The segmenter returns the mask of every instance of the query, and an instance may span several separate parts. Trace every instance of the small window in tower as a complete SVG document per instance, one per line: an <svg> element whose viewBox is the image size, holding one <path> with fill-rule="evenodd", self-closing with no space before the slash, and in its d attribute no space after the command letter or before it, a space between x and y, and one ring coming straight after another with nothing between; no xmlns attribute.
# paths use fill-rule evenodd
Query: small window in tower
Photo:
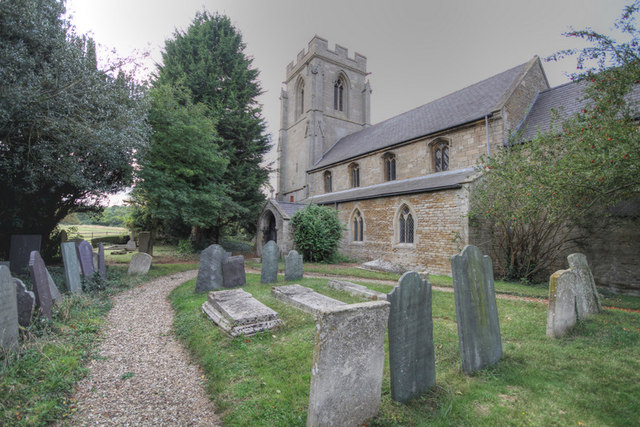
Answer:
<svg viewBox="0 0 640 427"><path fill-rule="evenodd" d="M434 145L434 156L433 154L434 162L434 168L435 172L445 171L449 170L449 144L445 140Z"/></svg>
<svg viewBox="0 0 640 427"><path fill-rule="evenodd" d="M342 77L339 77L334 84L334 110L343 111L343 104L344 86Z"/></svg>
<svg viewBox="0 0 640 427"><path fill-rule="evenodd" d="M363 219L361 214L359 210L356 210L353 217L352 226L352 231L353 241L358 242L363 241Z"/></svg>
<svg viewBox="0 0 640 427"><path fill-rule="evenodd" d="M326 193L328 193L332 192L332 176L330 171L326 171L324 174L324 189Z"/></svg>
<svg viewBox="0 0 640 427"><path fill-rule="evenodd" d="M414 243L414 219L407 205L403 205L401 208L399 217L398 218L398 243Z"/></svg>
<svg viewBox="0 0 640 427"><path fill-rule="evenodd" d="M356 163L352 163L349 167L351 186L351 187L355 188L360 186L360 182L359 165Z"/></svg>
<svg viewBox="0 0 640 427"><path fill-rule="evenodd" d="M295 111L296 119L300 117L304 114L304 82L301 78L298 83L298 87L296 92L296 96Z"/></svg>
<svg viewBox="0 0 640 427"><path fill-rule="evenodd" d="M383 156L383 160L384 176L385 181L392 181L396 179L396 157L394 153L388 153Z"/></svg>

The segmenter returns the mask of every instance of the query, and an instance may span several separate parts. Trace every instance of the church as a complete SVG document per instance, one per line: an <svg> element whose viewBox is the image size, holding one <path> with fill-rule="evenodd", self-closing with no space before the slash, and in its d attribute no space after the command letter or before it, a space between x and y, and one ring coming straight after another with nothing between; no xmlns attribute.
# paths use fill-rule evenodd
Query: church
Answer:
<svg viewBox="0 0 640 427"><path fill-rule="evenodd" d="M451 275L450 258L468 244L484 246L482 232L470 226L468 218L470 192L477 174L474 168L479 158L502 148L511 132L518 130L529 136L549 128L552 108L559 108L569 115L581 109L579 85L572 83L550 88L541 61L537 56L501 73L377 124L370 124L371 88L367 79L366 57L357 53L350 56L348 50L338 45L332 50L325 39L315 36L286 68L286 77L281 95L281 119L278 146L278 187L276 197L267 201L258 222L257 251L260 256L262 247L268 240L275 240L283 254L292 249L293 243L289 222L294 213L310 203L334 207L345 228L340 245L341 254L363 261L378 259L436 274ZM617 267L625 271L625 264Z"/></svg>

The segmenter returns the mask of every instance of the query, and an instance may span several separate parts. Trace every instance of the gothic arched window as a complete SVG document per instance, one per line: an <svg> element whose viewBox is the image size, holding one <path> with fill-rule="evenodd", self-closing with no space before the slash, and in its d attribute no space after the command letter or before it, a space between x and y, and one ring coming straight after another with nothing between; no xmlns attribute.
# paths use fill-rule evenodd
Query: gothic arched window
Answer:
<svg viewBox="0 0 640 427"><path fill-rule="evenodd" d="M330 171L326 171L324 174L324 189L326 193L328 193L332 192L332 175Z"/></svg>
<svg viewBox="0 0 640 427"><path fill-rule="evenodd" d="M344 107L344 103L343 99L344 95L344 82L342 77L339 77L334 84L334 110L343 111Z"/></svg>
<svg viewBox="0 0 640 427"><path fill-rule="evenodd" d="M296 119L303 115L304 113L304 82L301 78L298 83L298 86L296 92L296 96L295 113Z"/></svg>
<svg viewBox="0 0 640 427"><path fill-rule="evenodd" d="M359 187L360 185L360 175L359 170L360 172L359 165L356 163L352 163L349 167L349 171L350 177L351 187Z"/></svg>
<svg viewBox="0 0 640 427"><path fill-rule="evenodd" d="M352 231L353 241L360 242L364 240L363 235L363 219L361 214L359 210L356 210L353 216L352 227Z"/></svg>
<svg viewBox="0 0 640 427"><path fill-rule="evenodd" d="M449 170L449 145L447 141L441 141L433 145L433 150L434 168L435 172L445 171Z"/></svg>
<svg viewBox="0 0 640 427"><path fill-rule="evenodd" d="M392 181L396 179L396 158L395 154L391 153L386 153L383 157L384 181Z"/></svg>
<svg viewBox="0 0 640 427"><path fill-rule="evenodd" d="M414 243L414 234L415 228L414 219L407 205L403 205L400 209L400 213L398 219L398 243Z"/></svg>

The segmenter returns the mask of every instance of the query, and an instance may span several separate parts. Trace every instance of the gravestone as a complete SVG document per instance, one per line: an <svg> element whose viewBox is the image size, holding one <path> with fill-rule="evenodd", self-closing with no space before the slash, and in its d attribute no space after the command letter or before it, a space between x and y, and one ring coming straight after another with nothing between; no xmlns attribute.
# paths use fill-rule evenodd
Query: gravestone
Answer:
<svg viewBox="0 0 640 427"><path fill-rule="evenodd" d="M241 289L235 289L231 290L224 290L209 293L208 299L202 306L203 312L210 318L225 332L233 337L241 335L249 336L267 330L274 328L282 323L277 313L257 300L249 293Z"/></svg>
<svg viewBox="0 0 640 427"><path fill-rule="evenodd" d="M102 279L106 279L106 267L105 258L104 247L103 243L100 242L98 246L98 271Z"/></svg>
<svg viewBox="0 0 640 427"><path fill-rule="evenodd" d="M261 283L276 283L277 281L279 250L277 243L271 240L264 245L262 253L261 279Z"/></svg>
<svg viewBox="0 0 640 427"><path fill-rule="evenodd" d="M579 320L585 319L588 315L598 313L602 311L602 307L596 287L586 256L580 253L569 254L567 258L570 269L577 275L580 285L575 288L577 316Z"/></svg>
<svg viewBox="0 0 640 427"><path fill-rule="evenodd" d="M309 288L295 284L282 286L272 287L271 293L273 297L302 310L313 314L317 314L337 307L346 305L346 303L334 299L320 294Z"/></svg>
<svg viewBox="0 0 640 427"><path fill-rule="evenodd" d="M128 275L142 275L147 274L151 266L152 258L149 254L141 252L134 255L131 260L128 270Z"/></svg>
<svg viewBox="0 0 640 427"><path fill-rule="evenodd" d="M61 230L59 235L60 239L60 242L63 243L68 241L68 233L65 231L67 230Z"/></svg>
<svg viewBox="0 0 640 427"><path fill-rule="evenodd" d="M0 266L4 266L10 269L10 261L0 261Z"/></svg>
<svg viewBox="0 0 640 427"><path fill-rule="evenodd" d="M391 396L394 401L405 402L422 394L435 385L436 373L433 337L432 304L432 291L430 283L422 279L417 272L407 272L400 278L399 283L389 294L387 299L390 303L389 323L388 325Z"/></svg>
<svg viewBox="0 0 640 427"><path fill-rule="evenodd" d="M467 245L460 255L454 255L451 261L460 350L462 362L462 368L465 373L469 374L495 363L502 357L502 349L497 307L494 288L492 262L488 256L483 256L480 250L475 246Z"/></svg>
<svg viewBox="0 0 640 427"><path fill-rule="evenodd" d="M93 252L92 247L90 243L84 240L83 240L76 245L77 253L82 275L88 278L92 276L94 271L93 260Z"/></svg>
<svg viewBox="0 0 640 427"><path fill-rule="evenodd" d="M65 273L65 278L68 291L75 294L79 294L82 293L82 286L80 274L80 266L75 244L74 242L65 242L61 244L61 249Z"/></svg>
<svg viewBox="0 0 640 427"><path fill-rule="evenodd" d="M59 290L49 272L45 266L45 269L49 286L51 297L54 303L60 303L62 300L62 296Z"/></svg>
<svg viewBox="0 0 640 427"><path fill-rule="evenodd" d="M138 248L134 239L130 239L127 243L125 247L126 250L129 251L134 251Z"/></svg>
<svg viewBox="0 0 640 427"><path fill-rule="evenodd" d="M222 289L224 285L224 281L222 269L222 261L228 256L220 245L214 244L208 247L201 252L197 278L195 288L195 293L207 292Z"/></svg>
<svg viewBox="0 0 640 427"><path fill-rule="evenodd" d="M291 250L287 256L285 256L285 281L289 281L298 280L303 278L303 258L301 254L294 250Z"/></svg>
<svg viewBox="0 0 640 427"><path fill-rule="evenodd" d="M240 287L246 284L246 279L244 259L243 255L231 256L222 261L223 285L224 288L233 288Z"/></svg>
<svg viewBox="0 0 640 427"><path fill-rule="evenodd" d="M546 335L552 338L559 338L566 334L576 323L577 319L576 300L576 290L579 286L580 277L573 270L561 270L556 272L550 277L549 288L549 300L547 322Z"/></svg>
<svg viewBox="0 0 640 427"><path fill-rule="evenodd" d="M387 300L387 294L375 291L370 289L365 286L346 281L333 280L329 280L328 285L330 287L339 290L344 291L352 295L367 298L371 300Z"/></svg>
<svg viewBox="0 0 640 427"><path fill-rule="evenodd" d="M41 235L30 234L30 235L11 235L10 257L9 257L11 272L15 274L25 274L29 264L31 251L40 251L41 245Z"/></svg>
<svg viewBox="0 0 640 427"><path fill-rule="evenodd" d="M147 231L144 231L139 233L138 238L139 242L139 246L138 251L142 253L146 253L150 255L152 255L151 237L151 233Z"/></svg>
<svg viewBox="0 0 640 427"><path fill-rule="evenodd" d="M3 351L16 350L18 342L18 315L16 289L14 282L9 269L4 266L0 266L0 347Z"/></svg>
<svg viewBox="0 0 640 427"><path fill-rule="evenodd" d="M379 408L385 355L384 342L389 310L389 303L385 301L374 301L335 307L316 316L316 333L311 376L310 393L307 420L307 426L359 426L375 416Z"/></svg>
<svg viewBox="0 0 640 427"><path fill-rule="evenodd" d="M27 289L23 282L17 278L13 278L16 289L17 300L18 322L20 326L27 327L31 324L31 320L35 306L35 294Z"/></svg>
<svg viewBox="0 0 640 427"><path fill-rule="evenodd" d="M45 265L38 251L32 251L30 255L29 264L30 275L36 300L36 304L40 309L41 315L46 318L52 319L52 304L53 304L50 287L48 279L48 273Z"/></svg>
<svg viewBox="0 0 640 427"><path fill-rule="evenodd" d="M92 259L93 271L96 272L98 271L98 254L94 252L92 252Z"/></svg>

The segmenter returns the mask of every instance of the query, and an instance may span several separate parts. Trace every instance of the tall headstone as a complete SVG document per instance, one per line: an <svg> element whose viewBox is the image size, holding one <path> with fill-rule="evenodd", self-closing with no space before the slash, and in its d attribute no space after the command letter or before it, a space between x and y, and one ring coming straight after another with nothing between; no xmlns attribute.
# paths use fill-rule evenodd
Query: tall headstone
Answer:
<svg viewBox="0 0 640 427"><path fill-rule="evenodd" d="M13 278L16 289L18 317L18 322L20 326L29 327L35 306L35 294L32 292L27 290L23 282L17 278Z"/></svg>
<svg viewBox="0 0 640 427"><path fill-rule="evenodd" d="M29 235L11 235L10 258L10 262L11 272L15 274L25 274L29 264L30 254L33 251L40 251L41 245L41 235L36 235L33 234Z"/></svg>
<svg viewBox="0 0 640 427"><path fill-rule="evenodd" d="M48 273L45 265L38 251L32 251L30 255L29 264L30 275L36 300L36 304L40 309L42 316L49 319L52 319L52 304L53 304L48 277Z"/></svg>
<svg viewBox="0 0 640 427"><path fill-rule="evenodd" d="M138 251L142 253L146 253L150 255L152 255L151 237L151 233L147 231L141 231L138 236L139 244Z"/></svg>
<svg viewBox="0 0 640 427"><path fill-rule="evenodd" d="M227 254L221 246L216 244L212 244L201 252L197 278L196 280L195 293L208 292L214 290L224 289L224 282L222 268L222 261L227 258Z"/></svg>
<svg viewBox="0 0 640 427"><path fill-rule="evenodd" d="M277 279L279 254L279 249L275 241L271 240L264 245L262 255L261 279L261 283L276 283Z"/></svg>
<svg viewBox="0 0 640 427"><path fill-rule="evenodd" d="M285 256L285 281L289 281L298 280L303 278L303 258L301 254L294 250L291 250L287 256Z"/></svg>
<svg viewBox="0 0 640 427"><path fill-rule="evenodd" d="M576 287L576 306L578 319L583 321L588 315L598 313L603 310L596 287L595 282L585 255L580 253L569 254L567 258L570 269L577 275L580 285Z"/></svg>
<svg viewBox="0 0 640 427"><path fill-rule="evenodd" d="M223 283L223 288L235 288L243 286L246 284L246 278L244 258L241 254L237 256L232 256L228 257L222 261Z"/></svg>
<svg viewBox="0 0 640 427"><path fill-rule="evenodd" d="M579 286L578 283L580 279L574 271L570 270L561 270L556 272L550 277L549 290L549 300L547 322L546 335L552 338L559 338L566 334L576 323L577 319L576 300L576 290Z"/></svg>
<svg viewBox="0 0 640 427"><path fill-rule="evenodd" d="M407 272L399 279L399 285L394 288L387 298L390 303L389 326L388 324L391 396L394 401L405 402L424 393L435 385L436 372L433 337L432 302L432 292L431 283L421 278L417 272Z"/></svg>
<svg viewBox="0 0 640 427"><path fill-rule="evenodd" d="M132 258L128 270L128 275L142 275L147 274L151 266L152 262L152 256L148 254L144 253L136 253Z"/></svg>
<svg viewBox="0 0 640 427"><path fill-rule="evenodd" d="M4 266L0 266L0 348L3 350L15 350L18 343L18 315L16 289L12 276L8 268Z"/></svg>
<svg viewBox="0 0 640 427"><path fill-rule="evenodd" d="M51 297L54 303L58 303L62 301L62 296L51 275L46 267L45 268L47 276L47 279L49 286Z"/></svg>
<svg viewBox="0 0 640 427"><path fill-rule="evenodd" d="M65 242L61 244L61 249L65 273L65 279L68 291L75 294L79 294L82 293L82 285L80 273L80 265L77 252L76 247L74 242Z"/></svg>
<svg viewBox="0 0 640 427"><path fill-rule="evenodd" d="M470 374L495 363L502 357L502 349L498 315L494 287L492 263L488 256L483 256L480 250L475 246L467 245L460 255L454 255L451 260L460 350L462 362L462 368L465 373Z"/></svg>
<svg viewBox="0 0 640 427"><path fill-rule="evenodd" d="M389 303L385 301L374 301L337 307L316 315L316 329L307 420L307 426L357 426L376 416L380 405L382 379L385 356L384 341L389 312Z"/></svg>
<svg viewBox="0 0 640 427"><path fill-rule="evenodd" d="M77 244L77 253L81 269L82 275L86 277L90 277L94 274L93 257L93 252L91 244L84 240Z"/></svg>
<svg viewBox="0 0 640 427"><path fill-rule="evenodd" d="M102 242L100 242L98 246L98 271L102 279L106 279L106 264L105 259L104 246Z"/></svg>

